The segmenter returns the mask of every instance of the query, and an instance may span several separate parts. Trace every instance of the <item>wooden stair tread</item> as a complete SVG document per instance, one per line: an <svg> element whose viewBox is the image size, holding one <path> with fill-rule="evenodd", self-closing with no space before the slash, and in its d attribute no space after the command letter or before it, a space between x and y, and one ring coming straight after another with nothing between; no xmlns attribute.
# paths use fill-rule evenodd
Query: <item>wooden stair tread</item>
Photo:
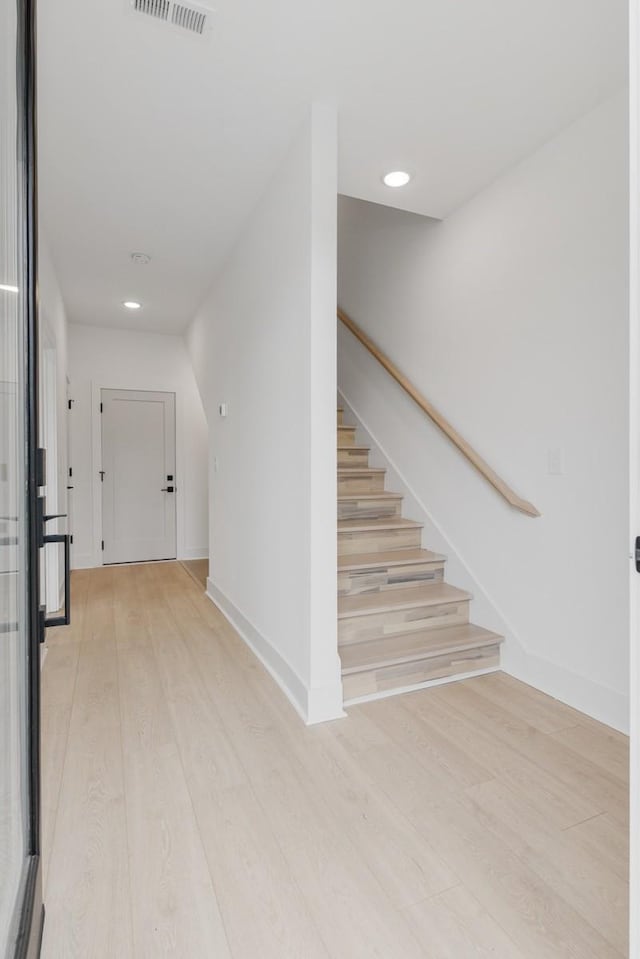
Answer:
<svg viewBox="0 0 640 959"><path fill-rule="evenodd" d="M338 568L339 572L363 569L409 565L424 563L443 563L447 560L445 556L425 549L416 548L408 549L388 550L364 554L348 554L338 557Z"/></svg>
<svg viewBox="0 0 640 959"><path fill-rule="evenodd" d="M499 644L503 642L503 638L497 634L473 624L466 624L379 638L340 647L343 676L367 670L432 658L449 653Z"/></svg>
<svg viewBox="0 0 640 959"><path fill-rule="evenodd" d="M347 476L362 474L372 475L385 473L387 471L382 467L358 466L347 466L339 465L337 468L338 476L342 475ZM352 447L346 449L354 449Z"/></svg>
<svg viewBox="0 0 640 959"><path fill-rule="evenodd" d="M359 520L355 519L338 519L338 533L343 532L347 533L394 529L422 528L423 524L419 522L399 517L391 517L387 518Z"/></svg>
<svg viewBox="0 0 640 959"><path fill-rule="evenodd" d="M339 492L337 497L339 501L344 500L388 499L393 500L403 499L403 494L382 490L377 491L350 492L348 493Z"/></svg>
<svg viewBox="0 0 640 959"><path fill-rule="evenodd" d="M351 452L370 453L370 447L353 445L353 446L346 445L342 445L338 443L337 448L338 451L348 452L353 453Z"/></svg>
<svg viewBox="0 0 640 959"><path fill-rule="evenodd" d="M445 583L440 582L417 587L400 588L380 593L368 593L338 597L338 619L378 614L390 611L468 601L472 598L471 594Z"/></svg>

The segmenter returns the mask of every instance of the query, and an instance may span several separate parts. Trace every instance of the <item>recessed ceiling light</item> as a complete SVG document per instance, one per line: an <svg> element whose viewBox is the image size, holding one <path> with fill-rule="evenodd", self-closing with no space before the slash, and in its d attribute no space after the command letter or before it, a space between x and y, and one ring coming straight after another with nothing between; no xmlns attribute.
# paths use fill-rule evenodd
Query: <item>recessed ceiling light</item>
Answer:
<svg viewBox="0 0 640 959"><path fill-rule="evenodd" d="M132 260L135 265L147 265L151 262L151 257L147 254L140 252L132 252L130 255Z"/></svg>
<svg viewBox="0 0 640 959"><path fill-rule="evenodd" d="M133 310L137 310L141 308L141 303L134 301L124 301L123 304L127 309Z"/></svg>
<svg viewBox="0 0 640 959"><path fill-rule="evenodd" d="M3 284L0 284L0 290L7 292L14 293L18 293L20 289L16 286Z"/></svg>
<svg viewBox="0 0 640 959"><path fill-rule="evenodd" d="M411 179L411 175L407 172L403 171L393 171L384 175L383 180L384 184L389 187L396 188L407 185Z"/></svg>

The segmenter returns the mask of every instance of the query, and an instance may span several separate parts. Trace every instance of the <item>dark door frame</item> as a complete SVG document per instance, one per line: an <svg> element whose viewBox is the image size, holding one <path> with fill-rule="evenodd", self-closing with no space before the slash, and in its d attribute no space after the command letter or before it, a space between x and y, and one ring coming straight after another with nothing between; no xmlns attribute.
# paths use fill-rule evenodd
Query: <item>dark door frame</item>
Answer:
<svg viewBox="0 0 640 959"><path fill-rule="evenodd" d="M28 621L27 625L28 713L28 848L19 903L19 917L13 959L34 959L39 955L44 918L41 872L40 799L40 638L42 631L38 552L40 538L38 492L43 483L41 458L38 452L38 307L37 280L37 198L36 79L36 0L15 0L17 15L17 101L18 222L21 265L20 285L23 290L23 378L25 393L22 398L25 407L26 479Z"/></svg>

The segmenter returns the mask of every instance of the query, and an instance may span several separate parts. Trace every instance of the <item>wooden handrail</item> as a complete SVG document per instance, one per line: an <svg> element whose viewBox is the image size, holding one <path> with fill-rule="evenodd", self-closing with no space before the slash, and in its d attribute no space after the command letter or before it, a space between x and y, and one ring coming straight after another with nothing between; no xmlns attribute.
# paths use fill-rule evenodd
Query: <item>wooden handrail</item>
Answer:
<svg viewBox="0 0 640 959"><path fill-rule="evenodd" d="M399 384L422 410L429 417L485 478L507 501L511 506L532 517L537 517L541 515L534 505L517 495L508 485L464 439L455 429L409 381L392 362L344 311L338 309L337 314L339 319Z"/></svg>

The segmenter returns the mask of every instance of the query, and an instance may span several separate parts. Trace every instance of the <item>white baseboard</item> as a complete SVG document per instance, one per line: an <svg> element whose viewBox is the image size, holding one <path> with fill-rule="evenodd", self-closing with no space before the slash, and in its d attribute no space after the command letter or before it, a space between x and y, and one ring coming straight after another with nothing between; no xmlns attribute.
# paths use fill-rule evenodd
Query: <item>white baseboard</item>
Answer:
<svg viewBox="0 0 640 959"><path fill-rule="evenodd" d="M101 553L98 558L93 554L80 554L73 556L73 560L71 566L71 570L80 569L86 569L102 567ZM204 547L199 549L184 550L183 554L177 557L177 561L182 560L195 560L208 558L208 548Z"/></svg>
<svg viewBox="0 0 640 959"><path fill-rule="evenodd" d="M310 725L343 717L342 700L342 689L308 688L304 682L275 648L208 577L206 595L220 610L239 635L264 666L306 724Z"/></svg>
<svg viewBox="0 0 640 959"><path fill-rule="evenodd" d="M209 550L207 545L206 547L187 549L183 550L177 558L180 560L192 560L207 559L209 555Z"/></svg>
<svg viewBox="0 0 640 959"><path fill-rule="evenodd" d="M501 660L502 670L517 679L551 696L569 706L623 733L628 734L630 725L629 711L630 707L629 697L619 692L580 675L560 665L533 654L521 645L517 647L513 644L503 650Z"/></svg>

